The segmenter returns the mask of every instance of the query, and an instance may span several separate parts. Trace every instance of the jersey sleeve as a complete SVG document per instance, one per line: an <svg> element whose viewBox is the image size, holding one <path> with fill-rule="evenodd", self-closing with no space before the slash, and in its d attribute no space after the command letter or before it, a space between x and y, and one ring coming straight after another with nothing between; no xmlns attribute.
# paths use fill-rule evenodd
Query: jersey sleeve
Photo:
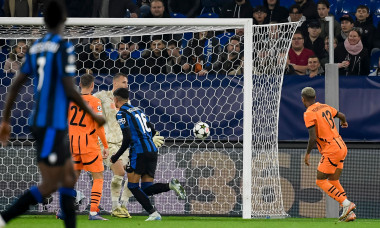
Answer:
<svg viewBox="0 0 380 228"><path fill-rule="evenodd" d="M92 100L91 106L94 112L98 115L103 115L102 108L101 100L98 98L94 97L93 102Z"/></svg>
<svg viewBox="0 0 380 228"><path fill-rule="evenodd" d="M122 130L128 128L129 128L128 123L127 116L124 112L120 111L116 114L116 119Z"/></svg>
<svg viewBox="0 0 380 228"><path fill-rule="evenodd" d="M69 42L65 42L62 49L60 50L61 52L62 57L61 60L62 61L61 63L63 67L63 74L64 78L66 76L74 77L76 72L76 68L75 64L76 60L74 50L74 46Z"/></svg>
<svg viewBox="0 0 380 228"><path fill-rule="evenodd" d="M309 112L305 112L304 114L304 118L305 126L308 128L315 126L316 120L315 113Z"/></svg>
<svg viewBox="0 0 380 228"><path fill-rule="evenodd" d="M333 107L330 106L331 113L334 118L338 115L338 111Z"/></svg>
<svg viewBox="0 0 380 228"><path fill-rule="evenodd" d="M29 52L27 52L24 59L23 58L23 62L21 68L21 70L20 71L25 74L30 75L33 73L33 69L32 67L31 60Z"/></svg>

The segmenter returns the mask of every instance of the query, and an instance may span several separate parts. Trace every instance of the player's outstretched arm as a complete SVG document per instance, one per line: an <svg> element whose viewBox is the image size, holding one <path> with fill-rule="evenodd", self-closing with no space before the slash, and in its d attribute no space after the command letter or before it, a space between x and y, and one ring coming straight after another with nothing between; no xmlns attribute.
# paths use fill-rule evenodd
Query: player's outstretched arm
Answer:
<svg viewBox="0 0 380 228"><path fill-rule="evenodd" d="M104 125L106 121L103 116L102 116L95 114L93 110L85 103L80 94L75 88L74 82L72 77L63 77L62 80L63 85L66 93L69 99L70 99L80 107L81 109L90 114L90 115L98 124L100 126Z"/></svg>
<svg viewBox="0 0 380 228"><path fill-rule="evenodd" d="M305 156L305 163L308 167L310 164L309 162L311 150L314 148L317 139L315 126L313 126L308 128L309 133L309 137L307 149Z"/></svg>
<svg viewBox="0 0 380 228"><path fill-rule="evenodd" d="M342 128L347 128L348 126L348 121L347 123L345 114L341 113L342 112L338 112L337 116L340 120L340 124Z"/></svg>
<svg viewBox="0 0 380 228"><path fill-rule="evenodd" d="M11 85L10 90L7 96L5 104L5 107L2 114L3 116L0 126L0 141L4 144L2 145L6 145L9 138L10 132L10 125L9 121L12 107L15 101L19 91L21 87L25 82L27 78L27 75L23 73L18 73Z"/></svg>

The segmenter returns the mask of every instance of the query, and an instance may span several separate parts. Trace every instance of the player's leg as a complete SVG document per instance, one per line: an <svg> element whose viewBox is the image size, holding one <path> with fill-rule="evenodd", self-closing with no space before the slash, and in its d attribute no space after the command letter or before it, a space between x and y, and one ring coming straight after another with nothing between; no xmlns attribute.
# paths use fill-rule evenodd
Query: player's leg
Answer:
<svg viewBox="0 0 380 228"><path fill-rule="evenodd" d="M111 156L117 152L120 146L118 145L113 144L109 143L109 151L110 153L107 159L104 160L104 163L112 170L113 174L110 185L111 194L112 210L111 215L117 217L126 218L130 217L130 216L126 208L125 209L121 207L121 205L119 201L121 190L123 187L122 185L125 173L123 160L126 159L124 154L122 155L118 161L112 164L110 161Z"/></svg>
<svg viewBox="0 0 380 228"><path fill-rule="evenodd" d="M139 181L141 177L141 175L134 172L130 172L132 173L128 173L128 187L136 199L149 214L150 215L148 219L145 221L156 220L161 220L161 216L160 215L153 206L150 201L148 197L145 193L140 187L139 185Z"/></svg>
<svg viewBox="0 0 380 228"><path fill-rule="evenodd" d="M93 178L93 185L91 191L91 202L89 219L92 220L109 220L100 216L98 213L100 211L99 208L100 203L102 195L103 185L104 180L103 171L101 172L93 172L91 173Z"/></svg>
<svg viewBox="0 0 380 228"><path fill-rule="evenodd" d="M160 215L153 206L150 201L150 200L145 192L140 188L139 184L141 177L141 175L145 173L146 164L145 162L147 159L146 154L149 154L147 153L142 153L140 154L132 153L130 157L130 165L127 170L128 172L128 187L136 199L149 214L150 215L147 221L154 220L161 220L161 216Z"/></svg>
<svg viewBox="0 0 380 228"><path fill-rule="evenodd" d="M174 178L168 183L157 183L153 184L155 173L157 167L158 153L148 153L145 159L145 174L142 176L141 181L141 187L144 192L149 196L172 190L174 190L176 193L181 199L185 199L186 196L184 188L183 188L178 180Z"/></svg>
<svg viewBox="0 0 380 228"><path fill-rule="evenodd" d="M334 174L330 175L328 179L328 180L334 187L338 189L339 192L343 193L344 196L346 196L346 194L343 187L341 185L339 179L341 175L342 171L342 169L338 168L337 168Z"/></svg>

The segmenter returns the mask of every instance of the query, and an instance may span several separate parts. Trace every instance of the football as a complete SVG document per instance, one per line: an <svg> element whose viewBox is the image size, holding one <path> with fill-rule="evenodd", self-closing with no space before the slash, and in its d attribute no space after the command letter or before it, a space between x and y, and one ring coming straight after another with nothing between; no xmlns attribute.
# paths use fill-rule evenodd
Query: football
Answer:
<svg viewBox="0 0 380 228"><path fill-rule="evenodd" d="M197 123L196 123L193 129L193 133L196 138L203 139L207 138L210 134L210 129L208 124L203 122L199 122Z"/></svg>

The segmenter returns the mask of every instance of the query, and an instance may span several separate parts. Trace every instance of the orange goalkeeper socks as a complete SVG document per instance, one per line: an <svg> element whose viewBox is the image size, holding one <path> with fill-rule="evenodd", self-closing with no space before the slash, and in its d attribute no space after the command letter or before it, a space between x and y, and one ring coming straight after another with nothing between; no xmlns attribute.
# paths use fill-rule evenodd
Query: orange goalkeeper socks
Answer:
<svg viewBox="0 0 380 228"><path fill-rule="evenodd" d="M335 187L336 187L337 190L342 193L343 196L346 196L346 194L343 187L341 185L339 180L327 180Z"/></svg>
<svg viewBox="0 0 380 228"><path fill-rule="evenodd" d="M103 179L94 179L93 182L93 184L91 192L91 204L90 211L93 212L99 212L99 206L102 194L103 184Z"/></svg>
<svg viewBox="0 0 380 228"><path fill-rule="evenodd" d="M344 192L339 191L337 187L336 187L332 184L326 179L322 180L316 180L316 184L325 192L331 197L335 200L342 204L345 199L347 199L347 198Z"/></svg>

